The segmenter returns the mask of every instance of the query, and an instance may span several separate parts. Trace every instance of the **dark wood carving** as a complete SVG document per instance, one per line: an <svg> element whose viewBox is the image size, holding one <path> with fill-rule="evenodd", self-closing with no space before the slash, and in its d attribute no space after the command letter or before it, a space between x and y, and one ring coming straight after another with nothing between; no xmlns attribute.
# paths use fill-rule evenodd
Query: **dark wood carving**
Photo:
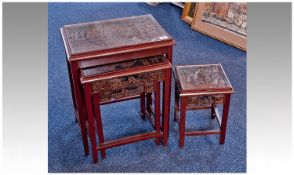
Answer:
<svg viewBox="0 0 294 175"><path fill-rule="evenodd" d="M99 93L101 102L109 101L126 97L131 96L139 95L144 92L147 93L154 92L154 82L163 81L163 74L162 70L153 71L138 73L132 73L126 76L118 76L114 78L113 77L109 78L109 75L122 70L131 70L131 69L147 67L164 64L168 62L164 56L155 56L153 57L149 57L138 59L121 62L114 63L88 68L82 70L82 75L86 77L89 76L94 76L108 74L103 77L98 80L91 82L92 94Z"/></svg>
<svg viewBox="0 0 294 175"><path fill-rule="evenodd" d="M136 68L138 68L142 66L148 66L153 65L160 64L164 63L165 58L162 56L152 56L154 57L149 57L127 61L120 62L108 64L105 65L88 68L83 70L84 75L86 76L90 76L94 75L110 73L110 72Z"/></svg>
<svg viewBox="0 0 294 175"><path fill-rule="evenodd" d="M214 104L222 104L223 102L224 96L221 94L217 94L219 95L207 95L193 96L189 96L187 99L187 106L189 107L202 108L206 107L210 107Z"/></svg>
<svg viewBox="0 0 294 175"><path fill-rule="evenodd" d="M100 101L102 102L110 100L117 99L130 96L139 95L144 92L149 93L154 91L153 84L153 82L155 82L163 80L163 76L161 71L157 71L155 72L151 72L139 74L135 74L133 75L115 78L104 80L96 81L91 84L92 88L92 93L99 93L100 95Z"/></svg>
<svg viewBox="0 0 294 175"><path fill-rule="evenodd" d="M144 15L140 16L116 19L110 20L99 21L88 23L76 24L63 26L66 37L67 36L70 49L72 55L110 49L121 47L131 46L133 45L150 43L167 40L171 40L171 38L165 31L151 15Z"/></svg>
<svg viewBox="0 0 294 175"><path fill-rule="evenodd" d="M232 88L220 64L212 64L210 65L199 65L181 66L177 66L177 72L179 76L179 80L184 91L185 90L195 90L195 91L219 89L232 89Z"/></svg>

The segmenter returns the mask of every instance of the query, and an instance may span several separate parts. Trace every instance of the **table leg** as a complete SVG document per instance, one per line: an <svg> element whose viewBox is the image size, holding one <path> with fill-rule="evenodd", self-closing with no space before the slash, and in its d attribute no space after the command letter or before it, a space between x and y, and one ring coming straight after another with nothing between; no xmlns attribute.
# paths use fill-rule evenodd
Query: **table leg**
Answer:
<svg viewBox="0 0 294 175"><path fill-rule="evenodd" d="M89 133L91 144L92 150L93 162L96 163L98 162L98 152L96 144L94 120L93 110L93 106L91 96L91 87L89 83L85 84L84 83L84 87L86 107L88 117L89 129Z"/></svg>
<svg viewBox="0 0 294 175"><path fill-rule="evenodd" d="M73 80L71 72L70 65L68 60L66 60L68 71L70 83L71 89L70 87L71 91L72 99L74 107L75 112L77 109L75 94L74 93ZM75 120L77 124L78 121L77 116L75 114Z"/></svg>
<svg viewBox="0 0 294 175"><path fill-rule="evenodd" d="M151 109L152 103L152 93L148 93L146 94L147 104L147 110L150 115L151 115L152 111L152 107Z"/></svg>
<svg viewBox="0 0 294 175"><path fill-rule="evenodd" d="M226 129L228 117L230 102L230 100L231 94L225 94L224 101L223 109L223 113L221 125L220 143L220 144L224 144L225 143Z"/></svg>
<svg viewBox="0 0 294 175"><path fill-rule="evenodd" d="M155 106L154 104L155 110L155 128L157 133L160 133L161 132L160 123L160 82L156 82L155 85L155 94L154 92L155 100ZM160 144L161 140L161 138L157 138L156 140L156 144Z"/></svg>
<svg viewBox="0 0 294 175"><path fill-rule="evenodd" d="M187 97L185 96L183 97L181 97L180 115L179 134L179 147L182 148L184 147L185 133L185 129L186 113Z"/></svg>
<svg viewBox="0 0 294 175"><path fill-rule="evenodd" d="M171 45L169 48L168 46L167 53L166 57L170 63L172 63L172 60L173 48Z"/></svg>
<svg viewBox="0 0 294 175"><path fill-rule="evenodd" d="M163 82L163 98L162 103L163 103L162 107L163 113L163 121L162 119L163 125L163 146L167 146L169 133L169 117L170 107L171 83L171 69L169 69L165 71L165 79ZM171 64L172 62L173 48L171 45L167 50L166 57Z"/></svg>
<svg viewBox="0 0 294 175"><path fill-rule="evenodd" d="M145 93L142 93L140 99L140 107L141 111L140 114L142 119L145 120L146 116L145 115L146 108L145 99Z"/></svg>
<svg viewBox="0 0 294 175"><path fill-rule="evenodd" d="M175 95L174 93L175 98L174 113L174 121L178 120L176 118L177 113L179 110L179 98L180 100L179 95L177 90L178 90L176 83L175 85Z"/></svg>
<svg viewBox="0 0 294 175"><path fill-rule="evenodd" d="M168 69L163 72L165 72L164 75L165 79L163 82L163 117L163 146L167 146L169 133L169 122L170 108L170 104L171 86L171 69Z"/></svg>
<svg viewBox="0 0 294 175"><path fill-rule="evenodd" d="M79 73L79 69L77 63L73 62L72 64L71 62L70 68L72 76L73 84L73 91L75 95L76 106L77 108L79 121L82 137L84 149L85 155L88 155L89 153L88 143L87 136L87 131L85 123L86 122L85 119L83 105L82 97L83 99L82 93L80 87Z"/></svg>
<svg viewBox="0 0 294 175"><path fill-rule="evenodd" d="M104 142L104 136L102 120L101 115L99 99L99 94L94 94L93 97L93 101L96 120L97 130L97 132L99 140L99 145L103 144ZM103 159L106 158L106 151L105 149L101 149L101 155Z"/></svg>
<svg viewBox="0 0 294 175"><path fill-rule="evenodd" d="M211 119L215 119L216 115L214 108L215 107L215 103L214 102L211 106Z"/></svg>

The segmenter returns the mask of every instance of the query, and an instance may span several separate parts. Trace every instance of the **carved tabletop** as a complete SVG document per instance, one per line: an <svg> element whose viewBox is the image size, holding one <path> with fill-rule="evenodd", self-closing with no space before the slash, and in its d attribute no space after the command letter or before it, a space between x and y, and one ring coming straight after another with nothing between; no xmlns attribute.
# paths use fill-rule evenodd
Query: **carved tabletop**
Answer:
<svg viewBox="0 0 294 175"><path fill-rule="evenodd" d="M201 92L205 91L208 92L229 91L233 91L233 89L221 65L222 64L207 64L205 65L198 65L176 66L175 69L175 74L177 82L180 87L181 91L192 92Z"/></svg>
<svg viewBox="0 0 294 175"><path fill-rule="evenodd" d="M141 58L133 60L126 61L113 63L87 68L83 69L82 71L82 75L87 77L92 76L102 75L124 70L128 70L142 67L142 66L146 67L147 66L153 66L166 63L167 62L168 62L165 57L161 56L152 56L154 57L149 57Z"/></svg>
<svg viewBox="0 0 294 175"><path fill-rule="evenodd" d="M62 30L65 37L67 41L67 49L70 55L77 55L81 54L107 50L116 48L132 46L164 41L172 40L172 38L159 24L152 16L153 15L148 14L148 15L137 16L133 17L122 18L84 23L68 25L63 26Z"/></svg>

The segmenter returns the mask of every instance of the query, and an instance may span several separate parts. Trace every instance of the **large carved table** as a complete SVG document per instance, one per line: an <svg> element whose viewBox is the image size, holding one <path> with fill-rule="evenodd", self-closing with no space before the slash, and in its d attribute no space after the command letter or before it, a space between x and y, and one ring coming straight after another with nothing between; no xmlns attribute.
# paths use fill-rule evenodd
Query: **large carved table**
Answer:
<svg viewBox="0 0 294 175"><path fill-rule="evenodd" d="M143 16L138 16L100 21L85 23L66 25L61 28L61 33L65 47L67 58L68 71L71 85L72 95L76 118L78 120L81 130L85 155L89 154L86 123L87 117L85 110L84 95L82 91L82 87L80 81L80 69L101 65L118 62L159 55L165 55L169 62L172 63L172 48L175 42L172 38L159 24L151 15L141 15ZM162 124L163 136L163 146L167 145L168 140L170 103L170 97L171 69L167 73L169 81L163 82L163 98L162 102L163 112ZM141 97L141 102L144 97Z"/></svg>

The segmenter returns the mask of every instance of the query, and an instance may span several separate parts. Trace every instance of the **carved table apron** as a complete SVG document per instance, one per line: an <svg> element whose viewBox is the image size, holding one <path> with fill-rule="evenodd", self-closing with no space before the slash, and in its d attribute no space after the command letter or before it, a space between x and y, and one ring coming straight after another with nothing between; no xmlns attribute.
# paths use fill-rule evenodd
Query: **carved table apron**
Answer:
<svg viewBox="0 0 294 175"><path fill-rule="evenodd" d="M151 15L138 16L93 22L80 24L66 25L60 29L64 44L67 57L68 73L69 73L72 95L76 118L79 123L82 135L85 155L89 155L89 151L87 137L86 118L84 102L84 96L79 78L80 76L80 69L83 68L134 59L159 55L165 55L169 62L172 63L172 48L175 42L172 38L158 23ZM171 83L171 69L166 70L167 80L163 82L163 98L162 102L163 110L163 146L167 145L169 130L169 122Z"/></svg>

